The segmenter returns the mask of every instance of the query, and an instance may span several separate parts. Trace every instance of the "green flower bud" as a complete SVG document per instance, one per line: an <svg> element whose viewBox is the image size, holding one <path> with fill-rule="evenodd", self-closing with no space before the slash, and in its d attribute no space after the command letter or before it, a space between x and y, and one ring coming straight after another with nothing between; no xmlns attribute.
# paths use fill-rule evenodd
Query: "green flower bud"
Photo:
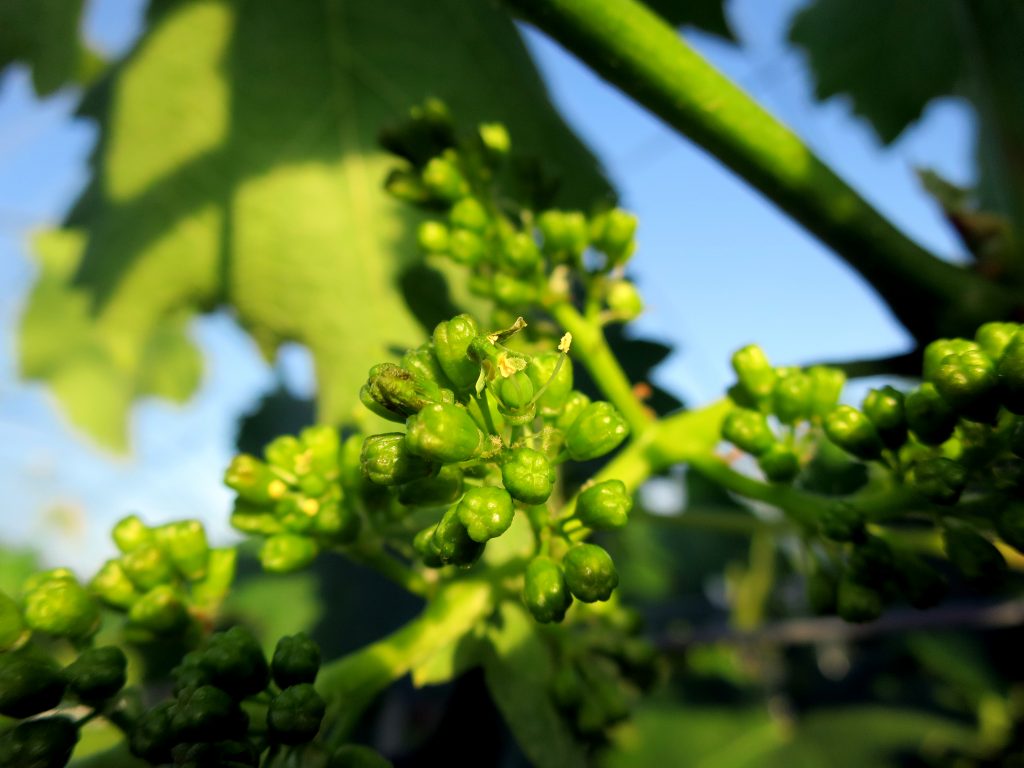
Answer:
<svg viewBox="0 0 1024 768"><path fill-rule="evenodd" d="M981 588L990 588L1002 581L1007 570L1007 564L999 550L985 538L971 529L945 529L943 536L944 547L949 560L963 575L966 579Z"/></svg>
<svg viewBox="0 0 1024 768"><path fill-rule="evenodd" d="M625 526L633 505L633 500L622 480L613 479L593 484L581 492L577 501L576 514L585 525L592 528L617 528Z"/></svg>
<svg viewBox="0 0 1024 768"><path fill-rule="evenodd" d="M128 553L144 545L153 543L154 539L152 531L145 525L137 515L131 515L122 519L114 526L112 534L114 542L122 553Z"/></svg>
<svg viewBox="0 0 1024 768"><path fill-rule="evenodd" d="M173 588L167 585L160 585L151 589L133 604L129 612L129 620L138 627L158 635L171 633L184 628L188 621L188 613L182 599Z"/></svg>
<svg viewBox="0 0 1024 768"><path fill-rule="evenodd" d="M620 320L630 321L636 318L643 312L644 306L643 301L637 288L630 280L618 279L607 282L605 299L608 307Z"/></svg>
<svg viewBox="0 0 1024 768"><path fill-rule="evenodd" d="M926 346L923 352L923 368L922 376L926 381L933 382L938 369L945 358L949 355L971 350L976 350L980 347L974 342L963 339L937 339Z"/></svg>
<svg viewBox="0 0 1024 768"><path fill-rule="evenodd" d="M871 536L866 536L851 549L847 564L850 577L859 584L872 586L881 591L891 588L896 579L895 562L895 556L892 550L884 540Z"/></svg>
<svg viewBox="0 0 1024 768"><path fill-rule="evenodd" d="M933 383L925 382L917 389L910 392L905 399L905 416L909 427L919 441L927 445L937 445L943 443L952 436L957 420L956 414L938 392Z"/></svg>
<svg viewBox="0 0 1024 768"><path fill-rule="evenodd" d="M872 587L858 583L847 576L840 580L837 596L837 611L840 617L849 622L864 623L877 619L881 614L883 607L882 599L879 593Z"/></svg>
<svg viewBox="0 0 1024 768"><path fill-rule="evenodd" d="M421 223L417 230L417 243L420 249L428 254L442 254L448 251L449 245L449 230L445 225L437 221L429 220Z"/></svg>
<svg viewBox="0 0 1024 768"><path fill-rule="evenodd" d="M414 538L413 543L413 547L416 552L421 558L427 567L438 568L445 564L440 555L440 551L434 538L436 526L430 526L420 531ZM468 539L468 532L466 536Z"/></svg>
<svg viewBox="0 0 1024 768"><path fill-rule="evenodd" d="M312 740L319 730L326 710L326 704L313 686L307 683L303 683L286 688L272 700L267 715L268 736L274 742L291 745L301 744Z"/></svg>
<svg viewBox="0 0 1024 768"><path fill-rule="evenodd" d="M69 763L79 736L79 729L70 718L63 716L52 716L23 722L0 735L0 765L22 768L61 768Z"/></svg>
<svg viewBox="0 0 1024 768"><path fill-rule="evenodd" d="M66 568L56 568L40 572L35 573L28 577L23 584L22 591L26 593L30 592L50 583L59 581L78 582L73 572Z"/></svg>
<svg viewBox="0 0 1024 768"><path fill-rule="evenodd" d="M942 505L955 505L967 485L968 475L966 468L958 462L942 457L933 457L924 459L915 464L913 470L912 482L915 489L931 502Z"/></svg>
<svg viewBox="0 0 1024 768"><path fill-rule="evenodd" d="M602 401L592 403L582 411L566 434L566 448L570 456L577 461L584 461L600 457L614 450L625 440L629 433L629 428L625 420L612 404Z"/></svg>
<svg viewBox="0 0 1024 768"><path fill-rule="evenodd" d="M988 423L994 421L999 408L999 402L996 395L998 380L995 363L984 353L976 348L956 354L952 354L943 359L933 377L933 382L938 392L951 407L966 419Z"/></svg>
<svg viewBox="0 0 1024 768"><path fill-rule="evenodd" d="M63 697L66 687L66 679L60 669L48 659L30 655L23 650L0 654L0 715L15 718L26 718L56 707Z"/></svg>
<svg viewBox="0 0 1024 768"><path fill-rule="evenodd" d="M422 378L397 365L389 363L382 363L370 369L368 380L360 392L360 398L364 404L374 412L389 420L404 423L407 417L417 413L426 406L443 401L454 402L450 392L445 396L440 388L433 382Z"/></svg>
<svg viewBox="0 0 1024 768"><path fill-rule="evenodd" d="M530 405L535 391L532 381L525 371L519 371L506 378L499 379L497 387L499 399L510 411L517 411L525 408Z"/></svg>
<svg viewBox="0 0 1024 768"><path fill-rule="evenodd" d="M419 347L407 351L401 359L401 366L421 379L435 383L441 388L450 388L451 386L434 353L433 342L427 342Z"/></svg>
<svg viewBox="0 0 1024 768"><path fill-rule="evenodd" d="M455 164L449 159L442 157L436 157L428 161L421 174L421 179L424 186L434 197L440 200L453 202L469 194L469 188L468 184Z"/></svg>
<svg viewBox="0 0 1024 768"><path fill-rule="evenodd" d="M310 532L313 526L313 518L319 508L319 502L315 499L310 499L299 494L289 493L274 505L274 514L282 525L286 532L298 533L302 534Z"/></svg>
<svg viewBox="0 0 1024 768"><path fill-rule="evenodd" d="M227 766L238 768L245 766L253 768L259 765L259 755L251 741L244 740L220 740L212 742L184 743L173 746L171 753L175 766L182 766L186 768L199 768Z"/></svg>
<svg viewBox="0 0 1024 768"><path fill-rule="evenodd" d="M824 425L826 434L832 442L850 454L864 460L874 460L880 458L883 446L877 432L868 417L853 407L846 405L839 405L826 418Z"/></svg>
<svg viewBox="0 0 1024 768"><path fill-rule="evenodd" d="M424 205L431 202L431 194L417 173L404 169L392 169L385 180L384 188L387 193L399 200L416 205Z"/></svg>
<svg viewBox="0 0 1024 768"><path fill-rule="evenodd" d="M448 245L448 255L457 263L466 266L472 266L486 259L487 253L487 244L479 235L469 230L459 229L451 233Z"/></svg>
<svg viewBox="0 0 1024 768"><path fill-rule="evenodd" d="M469 565L476 561L483 552L484 544L477 542L471 538L465 525L461 522L458 512L458 505L453 505L446 512L434 530L433 535L433 544L436 549L438 557L443 564L464 565ZM428 548L425 560L430 553Z"/></svg>
<svg viewBox="0 0 1024 768"><path fill-rule="evenodd" d="M538 217L537 224L543 239L543 251L555 261L572 261L578 259L589 245L588 223L583 213L576 211L547 210Z"/></svg>
<svg viewBox="0 0 1024 768"><path fill-rule="evenodd" d="M201 656L200 665L211 684L224 691L239 700L258 693L266 687L269 681L269 667L257 640L248 630L236 626L226 631L212 635L208 646Z"/></svg>
<svg viewBox="0 0 1024 768"><path fill-rule="evenodd" d="M608 256L608 267L625 264L635 249L634 238L637 226L636 216L621 209L615 208L597 215L590 221L590 237L595 248Z"/></svg>
<svg viewBox="0 0 1024 768"><path fill-rule="evenodd" d="M522 308L535 303L538 298L537 286L533 283L526 280L519 279L504 273L498 273L493 276L492 287L492 294L495 301L502 306L508 308Z"/></svg>
<svg viewBox="0 0 1024 768"><path fill-rule="evenodd" d="M834 541L845 542L862 540L864 533L864 521L862 513L849 503L842 501L837 501L824 508L818 522L822 532L823 536Z"/></svg>
<svg viewBox="0 0 1024 768"><path fill-rule="evenodd" d="M524 232L515 232L504 238L499 258L502 266L514 273L521 275L528 275L536 271L541 262L541 256L540 251L531 235Z"/></svg>
<svg viewBox="0 0 1024 768"><path fill-rule="evenodd" d="M813 366L806 372L811 380L810 411L812 416L823 419L831 412L838 402L846 379L845 373L840 369L823 366Z"/></svg>
<svg viewBox="0 0 1024 768"><path fill-rule="evenodd" d="M154 543L141 546L124 555L121 559L122 566L126 574L139 589L145 591L158 585L172 582L175 578L175 571L174 566L161 547Z"/></svg>
<svg viewBox="0 0 1024 768"><path fill-rule="evenodd" d="M772 391L772 411L778 417L779 421L785 424L793 424L810 416L813 382L808 375L799 370L795 370L787 375L778 379Z"/></svg>
<svg viewBox="0 0 1024 768"><path fill-rule="evenodd" d="M576 544L565 554L563 565L566 582L573 596L582 601L588 603L608 600L618 583L618 576L610 555L602 548L593 544Z"/></svg>
<svg viewBox="0 0 1024 768"><path fill-rule="evenodd" d="M434 353L440 366L457 391L468 392L474 387L481 371L479 364L468 357L467 352L469 345L480 332L476 322L470 315L462 314L448 321L439 323L435 328L433 334Z"/></svg>
<svg viewBox="0 0 1024 768"><path fill-rule="evenodd" d="M99 608L87 591L75 581L58 579L43 584L25 595L24 618L25 624L33 630L73 639L83 639L93 634L98 630L101 620Z"/></svg>
<svg viewBox="0 0 1024 768"><path fill-rule="evenodd" d="M521 447L513 450L507 455L501 468L503 485L512 497L527 504L539 504L545 502L551 494L556 476L555 470L547 456L531 448Z"/></svg>
<svg viewBox="0 0 1024 768"><path fill-rule="evenodd" d="M437 466L410 452L404 433L386 433L367 437L364 441L360 457L363 474L372 482L378 485L398 485L429 476L437 471Z"/></svg>
<svg viewBox="0 0 1024 768"><path fill-rule="evenodd" d="M172 725L172 715L176 702L166 701L147 711L140 717L130 735L129 744L132 754L154 764L171 763L171 748L176 742L175 734Z"/></svg>
<svg viewBox="0 0 1024 768"><path fill-rule="evenodd" d="M880 389L873 389L869 391L862 404L863 411L873 425L884 445L891 450L896 450L906 442L907 436L907 425L904 406L904 397L902 393L891 386L886 386Z"/></svg>
<svg viewBox="0 0 1024 768"><path fill-rule="evenodd" d="M1024 414L1024 328L1020 328L1010 340L998 362L997 369L998 380L1003 404L1008 410L1015 414L1020 415Z"/></svg>
<svg viewBox="0 0 1024 768"><path fill-rule="evenodd" d="M296 475L306 474L310 468L308 459L302 458L305 450L298 438L292 435L281 435L274 439L264 447L263 453L267 462L274 467Z"/></svg>
<svg viewBox="0 0 1024 768"><path fill-rule="evenodd" d="M253 456L246 454L241 454L234 457L225 473L224 481L227 486L237 492L241 498L256 505L270 504L285 492L287 487L274 473L267 464Z"/></svg>
<svg viewBox="0 0 1024 768"><path fill-rule="evenodd" d="M419 479L403 485L399 487L399 500L403 505L410 506L430 507L435 506L447 506L460 498L463 490L463 472L457 467L452 465L442 466L437 476Z"/></svg>
<svg viewBox="0 0 1024 768"><path fill-rule="evenodd" d="M475 541L482 543L502 535L512 523L514 512L513 500L505 489L493 487L478 487L467 490L457 507L459 520L465 527L470 538Z"/></svg>
<svg viewBox="0 0 1024 768"><path fill-rule="evenodd" d="M321 664L321 654L319 646L307 633L300 633L280 638L276 645L271 664L274 681L282 690L303 683L314 683Z"/></svg>
<svg viewBox="0 0 1024 768"><path fill-rule="evenodd" d="M449 222L453 228L469 230L478 234L484 234L489 226L491 217L482 203L474 197L466 197L456 202L449 212Z"/></svg>
<svg viewBox="0 0 1024 768"><path fill-rule="evenodd" d="M428 460L444 463L456 463L472 459L484 446L484 437L465 408L456 405L439 403L425 407L417 414L408 418L406 440L409 451Z"/></svg>
<svg viewBox="0 0 1024 768"><path fill-rule="evenodd" d="M235 504L230 519L232 527L243 533L270 536L284 531L284 527L274 514L261 507L256 507L240 499Z"/></svg>
<svg viewBox="0 0 1024 768"><path fill-rule="evenodd" d="M201 523L195 519L166 524L155 529L156 539L179 572L188 580L199 580L205 576L209 547L205 531Z"/></svg>
<svg viewBox="0 0 1024 768"><path fill-rule="evenodd" d="M799 457L792 448L780 443L775 443L764 453L758 457L758 464L767 479L772 482L789 483L796 477L800 469Z"/></svg>
<svg viewBox="0 0 1024 768"><path fill-rule="evenodd" d="M547 418L557 417L567 405L573 386L574 379L572 362L568 357L556 352L546 352L534 356L530 360L526 369L526 373L533 385L535 393L544 389L537 402L542 417Z"/></svg>
<svg viewBox="0 0 1024 768"><path fill-rule="evenodd" d="M374 750L369 747L353 744L346 744L333 751L327 768L393 768L393 764Z"/></svg>
<svg viewBox="0 0 1024 768"><path fill-rule="evenodd" d="M572 598L562 568L548 557L540 556L532 560L526 570L523 593L523 601L530 612L537 621L542 623L561 622L572 602Z"/></svg>
<svg viewBox="0 0 1024 768"><path fill-rule="evenodd" d="M27 635L27 630L17 603L13 598L0 590L0 652L4 652L21 644Z"/></svg>
<svg viewBox="0 0 1024 768"><path fill-rule="evenodd" d="M764 414L757 411L744 408L735 408L728 413L723 421L721 431L722 437L746 452L755 455L760 455L765 453L775 445L775 437Z"/></svg>
<svg viewBox="0 0 1024 768"><path fill-rule="evenodd" d="M979 327L975 334L975 342L992 360L996 361L1000 359L1011 340L1020 327L1017 323L997 322L988 322Z"/></svg>
<svg viewBox="0 0 1024 768"><path fill-rule="evenodd" d="M507 155L511 149L511 140L505 125L493 121L492 123L482 123L478 125L478 135L483 146L494 159Z"/></svg>
<svg viewBox="0 0 1024 768"><path fill-rule="evenodd" d="M355 540L359 533L361 526L361 520L355 511L346 504L331 500L323 503L313 518L312 533L316 536L338 544L347 544Z"/></svg>
<svg viewBox="0 0 1024 768"><path fill-rule="evenodd" d="M119 648L112 646L104 646L85 650L64 670L70 689L82 702L95 706L111 698L124 687L126 680L127 660L123 651Z"/></svg>
<svg viewBox="0 0 1024 768"><path fill-rule="evenodd" d="M731 360L733 368L738 377L740 386L756 401L761 401L771 396L777 377L774 369L770 364L763 350L758 345L748 345L734 353Z"/></svg>
<svg viewBox="0 0 1024 768"><path fill-rule="evenodd" d="M309 456L310 467L312 472L332 478L337 475L340 450L340 435L336 428L326 425L315 425L304 428L299 435L299 439Z"/></svg>
<svg viewBox="0 0 1024 768"><path fill-rule="evenodd" d="M544 417L547 418L554 418L556 427L564 432L568 431L582 412L591 404L591 399L584 393L577 391L572 391L567 398L561 412Z"/></svg>
<svg viewBox="0 0 1024 768"><path fill-rule="evenodd" d="M195 689L183 691L171 713L170 726L180 742L205 742L244 737L248 727L248 718L239 705L227 692L211 685L204 685Z"/></svg>
<svg viewBox="0 0 1024 768"><path fill-rule="evenodd" d="M259 553L259 557L261 564L265 570L276 573L286 573L300 570L310 565L318 554L318 546L313 539L295 534L284 533L269 537L263 544Z"/></svg>

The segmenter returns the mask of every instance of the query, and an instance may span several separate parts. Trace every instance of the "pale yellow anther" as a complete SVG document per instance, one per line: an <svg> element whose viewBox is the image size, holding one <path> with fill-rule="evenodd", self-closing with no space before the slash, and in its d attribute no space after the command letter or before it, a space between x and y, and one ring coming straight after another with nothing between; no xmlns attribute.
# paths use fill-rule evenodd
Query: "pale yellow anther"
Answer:
<svg viewBox="0 0 1024 768"><path fill-rule="evenodd" d="M318 513L320 505L316 499L311 498L307 498L299 505L303 513L310 517L314 516Z"/></svg>
<svg viewBox="0 0 1024 768"><path fill-rule="evenodd" d="M497 358L498 371L503 378L507 378L526 368L527 364L526 359L502 353Z"/></svg>
<svg viewBox="0 0 1024 768"><path fill-rule="evenodd" d="M567 332L562 336L558 346L558 350L563 353L567 355L570 350L572 341L572 337L571 333Z"/></svg>
<svg viewBox="0 0 1024 768"><path fill-rule="evenodd" d="M274 479L269 484L267 490L268 495L273 499L278 499L282 497L287 490L287 486L281 479Z"/></svg>

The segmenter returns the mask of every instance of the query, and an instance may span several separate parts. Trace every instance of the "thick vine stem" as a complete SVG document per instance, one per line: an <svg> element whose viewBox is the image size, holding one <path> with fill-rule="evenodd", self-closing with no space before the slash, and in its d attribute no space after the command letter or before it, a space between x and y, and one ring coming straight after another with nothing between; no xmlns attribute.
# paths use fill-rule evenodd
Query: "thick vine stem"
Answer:
<svg viewBox="0 0 1024 768"><path fill-rule="evenodd" d="M572 349L588 370L602 392L623 416L630 428L633 439L639 439L654 421L653 416L637 397L625 373L608 345L601 328L587 320L571 303L560 301L551 306L550 311L558 323L573 336Z"/></svg>
<svg viewBox="0 0 1024 768"><path fill-rule="evenodd" d="M451 582L438 591L420 616L392 634L362 649L327 664L321 669L316 685L328 706L325 722L329 724L326 736L328 743L335 744L342 742L363 711L381 691L418 665L471 631L494 607L494 581L482 579L466 579Z"/></svg>
<svg viewBox="0 0 1024 768"><path fill-rule="evenodd" d="M1021 300L1010 290L935 257L905 236L823 163L792 131L782 124L687 45L667 23L637 0L505 0L507 5L555 39L599 74L723 162L826 244L870 282L897 317L920 343L941 336L970 334L983 321L1010 316Z"/></svg>

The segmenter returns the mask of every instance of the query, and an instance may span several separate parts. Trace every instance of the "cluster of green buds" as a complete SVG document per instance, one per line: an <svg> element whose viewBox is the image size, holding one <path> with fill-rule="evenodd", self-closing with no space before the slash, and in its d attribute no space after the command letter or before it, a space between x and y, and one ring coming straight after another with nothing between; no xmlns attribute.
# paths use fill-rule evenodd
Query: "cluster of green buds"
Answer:
<svg viewBox="0 0 1024 768"><path fill-rule="evenodd" d="M620 208L605 208L588 215L582 211L547 209L549 185L537 184L536 168L527 168L510 155L511 143L506 127L496 123L481 124L469 137L458 137L445 105L434 100L414 109L408 122L382 135L384 147L405 160L407 165L392 172L386 187L395 196L440 216L423 222L418 231L418 245L428 257L445 257L469 269L471 291L496 303L495 324L506 324L513 317L545 303L547 295L565 296L572 274L587 288L589 305L602 308L607 320L632 320L644 309L635 286L623 276L623 268L635 250L636 217ZM503 182L513 188L510 194L500 188Z"/></svg>
<svg viewBox="0 0 1024 768"><path fill-rule="evenodd" d="M427 567L468 566L480 559L488 542L507 532L518 509L529 518L542 551L527 570L526 603L541 622L562 619L574 596L585 602L607 600L618 581L609 555L595 544L572 544L572 531L584 528L615 528L625 524L632 502L622 482L606 481L584 491L571 516L561 517L556 489L559 465L568 460L586 461L602 457L617 448L629 434L626 422L609 402L594 402L573 387L573 367L568 355L571 339L565 335L559 349L529 354L509 347L526 322L520 318L508 329L483 333L472 316L461 315L437 325L431 341L407 353L398 364L375 365L362 392L364 401L373 412L404 425L406 430L367 436L361 454L364 476L373 484L391 489L407 515L418 509L437 510L432 522L415 536L412 546Z"/></svg>
<svg viewBox="0 0 1024 768"><path fill-rule="evenodd" d="M89 583L89 592L109 608L127 615L126 632L131 639L141 642L200 629L211 621L219 605L228 592L235 574L236 552L234 548L210 548L203 525L195 520L178 521L156 526L147 526L136 514L121 519L113 528L113 539L121 555L106 561Z"/></svg>
<svg viewBox="0 0 1024 768"><path fill-rule="evenodd" d="M336 429L325 426L314 426L302 430L298 436L286 435L276 438L265 447L262 460L249 454L240 454L233 459L225 474L225 483L237 493L231 519L232 525L240 531L265 537L259 555L263 568L273 572L287 572L306 567L322 549L350 543L359 535L361 520L356 507L346 495L342 476L345 466L358 471L358 441L342 443Z"/></svg>
<svg viewBox="0 0 1024 768"><path fill-rule="evenodd" d="M805 371L798 368L772 366L761 348L751 344L736 352L731 360L739 381L728 391L735 406L723 420L722 436L741 450L756 457L760 469L768 481L790 483L810 459L815 440L814 427L819 427L836 406L845 382L845 376L841 370L825 366L815 366Z"/></svg>
<svg viewBox="0 0 1024 768"><path fill-rule="evenodd" d="M138 715L130 732L130 749L135 756L155 765L162 764L212 766L259 766L268 750L286 763L323 765L336 768L353 765L350 759L351 746L330 754L316 740L326 711L326 703L314 687L321 663L320 647L305 633L280 638L269 663L255 637L243 627L235 627L210 636L202 648L187 654L173 671L172 697ZM389 764L369 749L359 746L381 765Z"/></svg>
<svg viewBox="0 0 1024 768"><path fill-rule="evenodd" d="M66 766L79 739L81 721L72 716L73 708L87 707L95 714L109 714L118 708L118 698L126 682L127 660L121 649L111 646L97 646L82 650L73 661L62 668L46 647L28 641L17 648L0 653L0 716L19 721L0 734L0 766ZM62 704L69 705L66 709L56 711Z"/></svg>
<svg viewBox="0 0 1024 768"><path fill-rule="evenodd" d="M889 385L869 390L859 407L837 403L843 374L820 368L780 374L755 346L740 350L733 360L740 382L730 393L738 406L723 421L722 436L755 457L768 480L793 481L823 436L853 459L867 464L881 482L903 487L906 497L901 509L886 512L885 525L930 523L941 537L941 550L931 553L948 563L965 582L985 591L998 587L1008 567L996 540L1024 552L1024 326L993 321L980 327L973 339L939 339L924 348L922 382L908 392ZM818 610L835 610L852 621L875 619L887 603L903 599L918 608L938 603L947 587L945 571L919 555L894 547L874 530L866 512L852 499L829 502L817 521L828 550L809 553L808 588L811 605ZM775 471L779 446L771 421L790 431L783 449L800 446L785 472Z"/></svg>
<svg viewBox="0 0 1024 768"><path fill-rule="evenodd" d="M554 670L549 682L551 697L579 738L592 743L599 743L607 737L609 727L627 718L638 700L662 677L655 648L639 634L639 624L633 612L619 609L611 611L589 611L575 631L551 636L556 647Z"/></svg>

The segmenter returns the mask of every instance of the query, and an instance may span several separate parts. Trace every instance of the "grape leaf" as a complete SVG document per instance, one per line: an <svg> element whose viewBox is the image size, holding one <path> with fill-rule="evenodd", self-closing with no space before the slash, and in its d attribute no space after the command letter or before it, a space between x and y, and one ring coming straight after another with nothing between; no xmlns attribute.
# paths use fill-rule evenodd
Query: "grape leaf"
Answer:
<svg viewBox="0 0 1024 768"><path fill-rule="evenodd" d="M484 655L484 668L487 685L493 699L526 756L540 768L569 768L587 765L582 748L573 738L547 692L547 683L552 666L551 655L537 632L537 625L518 604L504 602L499 611L499 624L489 631L490 649Z"/></svg>
<svg viewBox="0 0 1024 768"><path fill-rule="evenodd" d="M413 241L417 216L384 195L381 182L395 162L375 146L378 129L399 120L410 106L433 94L447 100L459 121L505 120L518 149L544 157L564 180L559 204L583 206L608 191L593 159L556 115L510 19L492 4L448 1L425 6L415 1L280 4L271 0L195 0L153 4L146 33L133 51L86 94L81 112L100 121L101 141L94 158L94 177L67 221L82 237L85 251L68 289L86 335L101 343L90 365L48 354L49 367L22 366L27 376L49 380L75 422L109 445L122 444L130 398L149 388L181 394L165 372L156 384L139 371L152 357L146 349L164 322L183 323L189 314L228 303L268 357L284 340L304 343L313 355L319 385L318 420L343 423L358 413L357 391L369 366L421 341L425 324L405 302L438 286L426 278ZM37 358L42 340L23 324L23 359ZM75 387L89 385L88 408ZM42 314L32 299L26 317Z"/></svg>
<svg viewBox="0 0 1024 768"><path fill-rule="evenodd" d="M93 68L96 62L94 55L81 44L78 33L82 9L82 0L4 0L0 5L0 70L15 62L24 62L31 68L34 87L40 96L48 95L70 80L76 79Z"/></svg>
<svg viewBox="0 0 1024 768"><path fill-rule="evenodd" d="M790 30L790 41L805 49L816 83L816 97L822 100L842 93L851 98L854 111L868 119L878 135L886 143L893 141L907 125L916 120L931 99L951 93L960 78L962 56L952 4L933 0L816 0L795 17Z"/></svg>

